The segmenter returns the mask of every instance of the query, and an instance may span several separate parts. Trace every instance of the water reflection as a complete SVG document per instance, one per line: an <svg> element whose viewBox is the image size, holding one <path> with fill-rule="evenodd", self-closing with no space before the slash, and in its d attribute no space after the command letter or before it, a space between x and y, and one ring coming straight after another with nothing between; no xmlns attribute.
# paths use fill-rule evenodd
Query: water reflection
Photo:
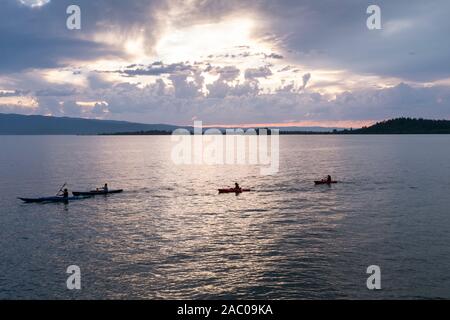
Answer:
<svg viewBox="0 0 450 320"><path fill-rule="evenodd" d="M367 265L380 264L386 269L382 297L437 296L448 297L449 283L443 266L448 265L448 213L450 184L436 181L450 181L448 166L450 155L442 146L443 137L416 137L413 141L399 137L336 137L282 136L279 175L261 176L258 166L239 165L215 166L175 166L170 162L171 137L1 137L0 175L2 179L0 204L5 210L1 216L1 258L5 263L0 266L0 297L53 298L372 298L365 285ZM51 195L63 181L68 181L71 189L85 189L107 182L110 187L126 189L122 194L97 197L69 204L23 205L14 198L19 195ZM66 267L71 264L80 265L83 275L83 291L77 294L64 289ZM311 181L328 173L344 182L335 186L315 186ZM218 194L216 189L231 186L235 182L254 191L240 194ZM425 150L415 148L419 142ZM431 285L421 287L424 280Z"/></svg>

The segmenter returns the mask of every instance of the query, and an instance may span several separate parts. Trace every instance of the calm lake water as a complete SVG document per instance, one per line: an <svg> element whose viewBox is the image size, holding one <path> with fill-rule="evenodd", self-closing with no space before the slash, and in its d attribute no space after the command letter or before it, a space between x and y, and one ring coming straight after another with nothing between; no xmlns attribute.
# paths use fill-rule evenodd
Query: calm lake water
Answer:
<svg viewBox="0 0 450 320"><path fill-rule="evenodd" d="M346 298L354 299L407 298L450 298L450 136L432 136L409 135L401 136L280 136L280 172L272 176L261 176L258 166L175 166L170 157L173 144L168 136L122 137L0 136L0 298L62 299L158 299L181 298L323 299ZM22 204L16 196L52 196L66 180L71 190L85 190L108 182L111 188L125 188L125 193L62 204ZM66 268L70 265L80 265L82 289L71 291L66 288ZM366 286L368 265L380 265L382 291L369 291ZM235 181L255 191L238 195L217 193L217 188L231 186ZM332 186L315 186L312 181L329 173L343 182Z"/></svg>

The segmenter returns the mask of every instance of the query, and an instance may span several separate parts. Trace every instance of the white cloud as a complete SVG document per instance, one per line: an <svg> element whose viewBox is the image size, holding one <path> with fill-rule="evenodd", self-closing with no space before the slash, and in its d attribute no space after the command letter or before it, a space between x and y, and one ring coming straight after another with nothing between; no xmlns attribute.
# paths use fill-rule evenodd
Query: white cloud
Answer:
<svg viewBox="0 0 450 320"><path fill-rule="evenodd" d="M36 7L40 7L44 5L45 5L51 1L49 0L17 0L22 4L33 8Z"/></svg>

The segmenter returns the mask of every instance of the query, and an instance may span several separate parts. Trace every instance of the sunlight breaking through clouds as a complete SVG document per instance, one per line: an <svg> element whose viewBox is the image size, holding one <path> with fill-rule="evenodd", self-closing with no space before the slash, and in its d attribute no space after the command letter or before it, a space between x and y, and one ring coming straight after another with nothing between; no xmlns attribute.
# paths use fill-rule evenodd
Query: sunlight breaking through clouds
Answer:
<svg viewBox="0 0 450 320"><path fill-rule="evenodd" d="M49 0L17 0L22 4L33 8L36 7L40 7L44 5L45 5L51 1Z"/></svg>
<svg viewBox="0 0 450 320"><path fill-rule="evenodd" d="M172 62L201 59L205 59L209 56L233 54L236 49L245 46L253 53L262 52L270 53L270 49L264 44L252 38L252 33L255 23L252 19L235 17L218 23L199 24L182 28L178 28L169 27L167 31L160 38L156 46L157 57L169 62Z"/></svg>
<svg viewBox="0 0 450 320"><path fill-rule="evenodd" d="M0 13L0 29L5 49L0 52L0 82L4 102L8 101L8 111L19 105L11 96L18 92L25 92L34 102L22 100L22 104L38 106L33 111L40 114L77 115L81 107L84 116L153 122L188 123L193 117L214 123L299 123L303 121L354 121L380 119L401 115L439 117L448 116L444 109L450 102L449 68L450 46L440 31L448 29L448 19L442 14L449 5L447 1L437 0L436 9L425 11L425 5L413 1L407 8L396 2L381 0L379 4L385 11L383 29L372 32L365 27L365 7L360 10L346 1L328 5L326 11L320 3L310 1L284 2L267 0L218 2L205 0L99 1L77 0L86 15L84 29L76 33L55 29L55 20L61 12L59 2L44 0L14 0L5 2ZM429 39L434 46L425 45ZM45 10L32 10L44 6ZM5 110L3 102L0 112Z"/></svg>

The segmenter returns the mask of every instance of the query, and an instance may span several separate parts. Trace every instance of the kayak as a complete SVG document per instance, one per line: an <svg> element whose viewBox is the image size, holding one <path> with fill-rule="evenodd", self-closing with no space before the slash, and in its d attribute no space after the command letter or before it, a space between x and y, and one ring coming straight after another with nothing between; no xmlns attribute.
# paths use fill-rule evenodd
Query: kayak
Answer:
<svg viewBox="0 0 450 320"><path fill-rule="evenodd" d="M123 192L123 189L118 189L116 190L110 190L106 191L102 190L93 190L85 192L77 191L72 192L74 196L86 196L103 195L119 193Z"/></svg>
<svg viewBox="0 0 450 320"><path fill-rule="evenodd" d="M31 198L20 198L22 197L17 198L27 203L47 203L66 202L76 200L86 199L88 197L83 197L77 196L65 198L60 196L53 196L51 197Z"/></svg>
<svg viewBox="0 0 450 320"><path fill-rule="evenodd" d="M319 181L314 181L315 185L326 185L324 184L328 185L338 183L337 181L333 181L329 182L325 180L321 180Z"/></svg>
<svg viewBox="0 0 450 320"><path fill-rule="evenodd" d="M239 193L252 191L250 189L236 188L228 188L224 189L218 189L219 193Z"/></svg>

